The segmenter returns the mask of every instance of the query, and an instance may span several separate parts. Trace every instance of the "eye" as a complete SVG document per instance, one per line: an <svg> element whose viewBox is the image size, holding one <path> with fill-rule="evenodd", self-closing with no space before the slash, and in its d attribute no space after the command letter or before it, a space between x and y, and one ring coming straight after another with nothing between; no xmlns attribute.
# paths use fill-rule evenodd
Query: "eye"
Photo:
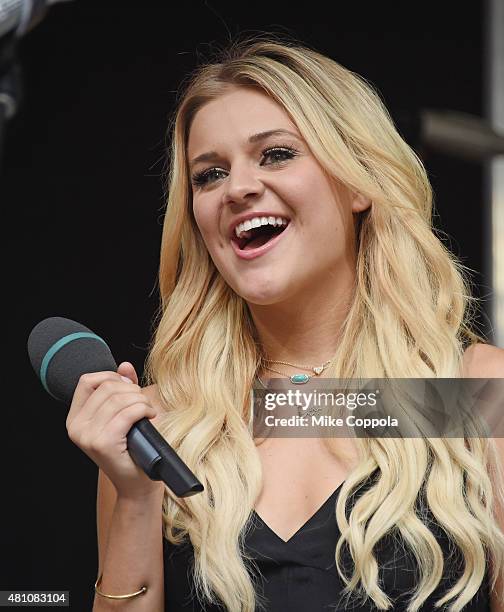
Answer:
<svg viewBox="0 0 504 612"><path fill-rule="evenodd" d="M295 149L285 146L280 146L276 147L271 147L262 151L262 158L268 157L273 161L267 165L277 165L295 157L299 153ZM192 182L194 186L200 187L213 182L212 177L213 177L218 179L217 175L226 173L225 170L218 168L211 168L192 175Z"/></svg>
<svg viewBox="0 0 504 612"><path fill-rule="evenodd" d="M263 156L268 157L273 160L274 163L280 163L285 160L293 158L297 152L290 148L286 147L275 147L273 148L267 149L263 152Z"/></svg>
<svg viewBox="0 0 504 612"><path fill-rule="evenodd" d="M212 175L221 174L226 172L222 170L217 168L212 168L193 175L192 180L193 185L198 186L202 186L210 182L214 182L209 180Z"/></svg>

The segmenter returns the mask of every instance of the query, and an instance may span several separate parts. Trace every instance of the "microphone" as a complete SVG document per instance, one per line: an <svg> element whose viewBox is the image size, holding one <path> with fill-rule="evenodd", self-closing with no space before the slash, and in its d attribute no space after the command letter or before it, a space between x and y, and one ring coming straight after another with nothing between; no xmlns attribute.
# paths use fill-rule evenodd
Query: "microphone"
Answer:
<svg viewBox="0 0 504 612"><path fill-rule="evenodd" d="M117 365L107 343L84 325L63 317L50 317L39 322L31 331L27 344L30 361L45 390L55 399L70 404L81 374L104 371L117 371ZM179 497L187 497L203 491L204 487L152 424L145 416L131 428L127 435L128 451L132 459L147 475L151 480L161 480Z"/></svg>

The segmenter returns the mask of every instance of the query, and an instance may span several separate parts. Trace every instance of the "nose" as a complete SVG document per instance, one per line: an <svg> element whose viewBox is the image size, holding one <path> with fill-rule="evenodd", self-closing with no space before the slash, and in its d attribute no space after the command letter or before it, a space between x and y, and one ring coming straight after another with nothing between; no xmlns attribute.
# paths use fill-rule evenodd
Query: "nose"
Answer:
<svg viewBox="0 0 504 612"><path fill-rule="evenodd" d="M255 175L254 170L245 164L236 165L230 171L229 175L226 181L226 185L223 196L223 200L225 204L241 203L245 203L249 200L261 196L264 191L264 185L260 179Z"/></svg>

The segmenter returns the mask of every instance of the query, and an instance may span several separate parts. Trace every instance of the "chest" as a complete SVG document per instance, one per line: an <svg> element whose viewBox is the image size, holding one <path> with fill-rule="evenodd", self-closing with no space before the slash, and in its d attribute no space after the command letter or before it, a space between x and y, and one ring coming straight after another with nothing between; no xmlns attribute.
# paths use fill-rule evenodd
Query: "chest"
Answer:
<svg viewBox="0 0 504 612"><path fill-rule="evenodd" d="M354 443L346 439L338 439L337 443L343 451L352 456L352 460L337 457L318 439L284 438L268 440L257 447L262 466L263 476L263 486L255 505L255 511L264 523L279 537L286 542L308 521L315 515L328 499L347 477L356 453Z"/></svg>

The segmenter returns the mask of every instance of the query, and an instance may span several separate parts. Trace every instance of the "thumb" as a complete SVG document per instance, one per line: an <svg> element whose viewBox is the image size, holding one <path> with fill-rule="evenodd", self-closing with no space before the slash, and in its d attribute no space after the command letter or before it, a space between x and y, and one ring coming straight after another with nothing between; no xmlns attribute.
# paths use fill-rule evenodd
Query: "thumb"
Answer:
<svg viewBox="0 0 504 612"><path fill-rule="evenodd" d="M134 384L138 384L138 377L135 370L134 365L129 362L122 362L117 369L117 373L130 379Z"/></svg>

